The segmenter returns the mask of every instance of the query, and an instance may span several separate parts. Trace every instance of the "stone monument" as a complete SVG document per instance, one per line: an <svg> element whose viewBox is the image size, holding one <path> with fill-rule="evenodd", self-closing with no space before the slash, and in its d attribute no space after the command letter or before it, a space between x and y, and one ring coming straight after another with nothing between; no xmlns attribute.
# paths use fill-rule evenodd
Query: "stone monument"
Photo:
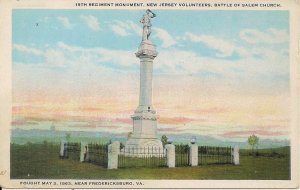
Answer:
<svg viewBox="0 0 300 190"><path fill-rule="evenodd" d="M156 15L152 11L148 9L144 15L140 22L143 24L143 28L142 41L137 52L135 54L140 60L140 84L139 105L131 117L133 120L133 131L125 145L125 150L129 150L132 148L144 149L149 150L149 148L152 150L158 150L158 148L161 152L163 148L162 143L157 137L157 124L158 116L152 104L152 83L153 61L157 54L156 48L154 44L149 39L151 32L151 18L154 18Z"/></svg>

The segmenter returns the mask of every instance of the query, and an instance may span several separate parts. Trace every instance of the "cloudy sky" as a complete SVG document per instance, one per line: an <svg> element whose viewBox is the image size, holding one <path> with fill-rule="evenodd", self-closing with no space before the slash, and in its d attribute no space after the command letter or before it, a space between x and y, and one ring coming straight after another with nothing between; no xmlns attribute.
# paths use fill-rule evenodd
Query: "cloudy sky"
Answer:
<svg viewBox="0 0 300 190"><path fill-rule="evenodd" d="M152 20L152 28L151 41L156 44L159 55L154 61L153 94L154 106L160 116L158 127L161 134L173 134L188 133L212 136L221 139L242 140L254 133L261 138L278 139L289 139L289 16L287 11L170 11L156 10L157 17ZM59 130L79 130L118 133L126 133L132 130L131 116L138 105L139 83L139 61L134 55L141 40L142 26L139 22L145 10L128 11L124 10L20 10L13 10L13 127L25 129L49 129L53 123Z"/></svg>

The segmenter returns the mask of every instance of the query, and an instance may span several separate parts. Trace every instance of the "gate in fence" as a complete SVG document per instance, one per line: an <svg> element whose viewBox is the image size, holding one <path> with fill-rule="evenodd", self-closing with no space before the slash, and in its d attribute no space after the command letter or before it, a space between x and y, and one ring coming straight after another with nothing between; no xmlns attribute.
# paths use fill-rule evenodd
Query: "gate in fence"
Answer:
<svg viewBox="0 0 300 190"><path fill-rule="evenodd" d="M67 158L69 158L75 160L79 160L80 158L81 144L79 143L67 143L66 146L67 146L65 150L66 151L65 156Z"/></svg>
<svg viewBox="0 0 300 190"><path fill-rule="evenodd" d="M199 146L198 149L198 165L215 164L232 164L233 162L232 154L233 148L231 147L215 147L203 146Z"/></svg>
<svg viewBox="0 0 300 190"><path fill-rule="evenodd" d="M190 149L189 145L175 145L175 165L176 167L183 166L188 166L190 165L189 160L190 153Z"/></svg>
<svg viewBox="0 0 300 190"><path fill-rule="evenodd" d="M167 165L166 150L162 148L154 147L135 148L133 147L127 147L125 148L121 148L118 157L118 166L119 168L142 167L152 168L157 167L166 167Z"/></svg>
<svg viewBox="0 0 300 190"><path fill-rule="evenodd" d="M106 144L88 144L88 156L85 160L94 164L99 165L105 167L107 167L108 159L108 145Z"/></svg>

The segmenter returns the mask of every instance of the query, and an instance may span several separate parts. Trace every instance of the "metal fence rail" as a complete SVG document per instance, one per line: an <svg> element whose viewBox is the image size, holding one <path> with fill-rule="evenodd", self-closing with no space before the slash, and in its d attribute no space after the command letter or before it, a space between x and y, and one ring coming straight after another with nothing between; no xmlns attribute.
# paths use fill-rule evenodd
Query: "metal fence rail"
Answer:
<svg viewBox="0 0 300 190"><path fill-rule="evenodd" d="M108 145L106 144L88 144L88 155L86 159L85 160L94 164L99 165L105 167L107 167L108 159Z"/></svg>
<svg viewBox="0 0 300 190"><path fill-rule="evenodd" d="M67 143L67 145L65 157L68 158L79 161L80 157L80 152L81 144L79 143Z"/></svg>
<svg viewBox="0 0 300 190"><path fill-rule="evenodd" d="M190 162L189 164L189 159L190 153L189 155L190 149L189 145L175 145L175 165L176 167L181 166L189 166Z"/></svg>
<svg viewBox="0 0 300 190"><path fill-rule="evenodd" d="M141 167L153 168L158 167L166 167L167 165L166 154L166 150L161 148L155 147L136 148L132 147L131 148L125 147L127 148L122 148L118 157L118 167L120 168Z"/></svg>
<svg viewBox="0 0 300 190"><path fill-rule="evenodd" d="M232 155L232 151L233 151L232 147L215 147L203 146L199 146L198 149L198 165L215 164L232 164L233 162Z"/></svg>

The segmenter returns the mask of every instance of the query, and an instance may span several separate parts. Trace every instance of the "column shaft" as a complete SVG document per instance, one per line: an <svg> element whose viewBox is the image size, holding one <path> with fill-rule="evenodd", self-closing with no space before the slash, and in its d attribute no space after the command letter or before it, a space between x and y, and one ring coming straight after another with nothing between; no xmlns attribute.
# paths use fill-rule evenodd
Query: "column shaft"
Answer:
<svg viewBox="0 0 300 190"><path fill-rule="evenodd" d="M152 81L153 63L153 59L146 57L141 57L140 60L140 88L139 105L139 109L142 110L152 110Z"/></svg>

